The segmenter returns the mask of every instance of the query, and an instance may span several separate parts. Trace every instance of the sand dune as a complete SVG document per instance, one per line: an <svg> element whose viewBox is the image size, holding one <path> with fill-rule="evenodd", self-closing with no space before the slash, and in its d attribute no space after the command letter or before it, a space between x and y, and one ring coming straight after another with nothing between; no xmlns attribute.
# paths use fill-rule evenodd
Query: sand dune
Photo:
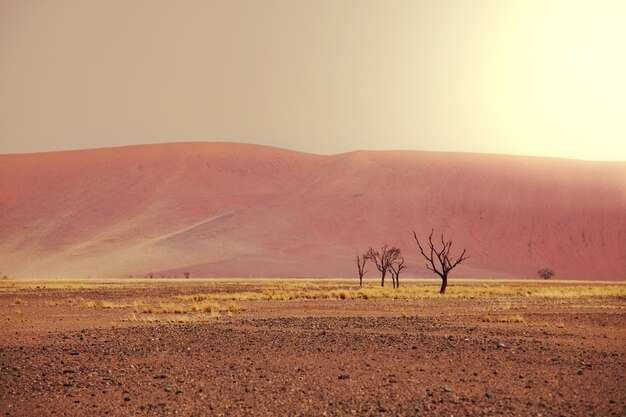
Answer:
<svg viewBox="0 0 626 417"><path fill-rule="evenodd" d="M550 267L563 279L626 279L626 162L594 162L510 156L422 152L354 152L330 156L315 155L262 146L225 143L177 143L91 150L0 156L0 274L15 277L110 277L160 275L223 276L259 277L300 276L354 276L354 255L369 246L386 242L400 246L409 262L408 276L428 276L412 239L412 230L425 237L432 227L453 239L455 249L467 247L470 258L454 275L469 277L533 277L540 267Z"/></svg>

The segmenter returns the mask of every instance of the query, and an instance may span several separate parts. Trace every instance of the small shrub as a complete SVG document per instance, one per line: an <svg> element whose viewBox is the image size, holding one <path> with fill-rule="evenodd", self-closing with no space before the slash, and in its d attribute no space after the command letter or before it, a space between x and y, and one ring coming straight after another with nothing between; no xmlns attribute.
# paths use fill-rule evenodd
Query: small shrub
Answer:
<svg viewBox="0 0 626 417"><path fill-rule="evenodd" d="M537 273L539 277L545 280L551 279L555 274L555 273L552 269L548 268L541 268Z"/></svg>

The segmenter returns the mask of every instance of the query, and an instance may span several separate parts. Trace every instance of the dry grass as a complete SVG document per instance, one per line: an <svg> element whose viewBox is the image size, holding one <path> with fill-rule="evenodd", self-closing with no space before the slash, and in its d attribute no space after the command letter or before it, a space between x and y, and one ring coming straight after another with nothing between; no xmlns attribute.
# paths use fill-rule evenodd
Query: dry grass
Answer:
<svg viewBox="0 0 626 417"><path fill-rule="evenodd" d="M131 307L134 305L132 303L123 301L119 301L103 300L100 304L102 308L106 309L110 309L127 308Z"/></svg>
<svg viewBox="0 0 626 417"><path fill-rule="evenodd" d="M417 298L438 297L439 280L404 278L400 289L394 290L389 286L381 289L378 279L368 279L363 288L358 288L356 279L109 279L57 280L0 280L0 292L15 292L26 289L72 290L114 288L137 289L149 288L161 283L174 284L185 294L177 298L183 301L224 301L277 299L282 300L314 298L319 299ZM474 280L452 279L445 297L453 298L501 296L552 297L626 296L626 282L614 282L514 280Z"/></svg>
<svg viewBox="0 0 626 417"><path fill-rule="evenodd" d="M29 289L46 288L44 305L55 307L76 307L114 309L127 309L142 317L142 321L154 321L147 316L161 317L160 321L182 322L186 320L200 320L225 314L229 315L245 309L238 303L271 300L287 301L294 300L335 300L410 299L439 298L439 280L403 279L399 289L394 289L389 285L381 288L378 280L370 279L360 289L356 280L306 279L265 279L119 280L48 281L16 281L8 280L0 282L0 292L7 291L16 298L9 298L15 307L26 304ZM453 280L449 284L445 299L463 298L489 300L484 321L493 322L526 323L524 318L517 313L549 298L551 303L557 303L569 308L573 305L584 305L589 297L620 297L626 300L626 282L595 282L516 280ZM82 298L80 289L106 288L111 289L112 299L98 300ZM115 298L116 289L123 290L123 294L155 294L157 298L147 295L142 299L131 299ZM163 283L176 290L174 294L164 297L152 290ZM555 327L564 327L563 323L557 323Z"/></svg>
<svg viewBox="0 0 626 417"><path fill-rule="evenodd" d="M149 315L138 315L133 312L128 317L125 321L134 322L157 323L186 323L194 321L199 321L198 318L183 314L157 315L147 314Z"/></svg>
<svg viewBox="0 0 626 417"><path fill-rule="evenodd" d="M271 281L250 285L250 280L239 285L233 284L234 291L220 291L180 295L175 298L185 301L205 301L244 300L248 301L263 300L329 299L338 299L342 300L388 298L405 299L441 297L437 283L428 283L412 280L397 289L370 283L361 289L344 281L327 281L319 280L314 283L307 281L286 280L277 282ZM445 298L512 297L543 297L562 298L612 296L626 296L626 285L622 283L606 284L538 282L518 281L505 282L501 281L460 281L449 286Z"/></svg>
<svg viewBox="0 0 626 417"><path fill-rule="evenodd" d="M513 323L524 323L525 321L524 317L518 314L512 315L500 315L496 316L486 315L482 317L482 322L490 322Z"/></svg>
<svg viewBox="0 0 626 417"><path fill-rule="evenodd" d="M135 301L133 304L134 313L153 314L178 314L201 313L211 313L218 314L221 312L232 312L245 310L245 308L233 302L226 305L219 304L215 302L203 301L205 302L183 303L151 303L140 301Z"/></svg>
<svg viewBox="0 0 626 417"><path fill-rule="evenodd" d="M70 298L65 298L54 300L47 300L44 304L49 307L76 307L76 306L88 308L94 308L98 307L97 301L93 300L87 300L81 297L72 297Z"/></svg>
<svg viewBox="0 0 626 417"><path fill-rule="evenodd" d="M20 280L8 279L6 280L0 280L0 292L7 292L25 289L34 289L71 290L93 289L124 288L133 287L144 288L159 282L172 282L176 279L60 279L38 280Z"/></svg>

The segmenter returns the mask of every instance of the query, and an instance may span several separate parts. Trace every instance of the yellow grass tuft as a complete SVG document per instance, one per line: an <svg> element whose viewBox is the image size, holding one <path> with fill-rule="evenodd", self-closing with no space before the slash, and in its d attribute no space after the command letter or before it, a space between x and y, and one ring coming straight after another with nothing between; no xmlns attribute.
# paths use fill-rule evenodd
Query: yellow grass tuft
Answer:
<svg viewBox="0 0 626 417"><path fill-rule="evenodd" d="M132 306L133 304L128 302L120 301L102 300L100 306L105 309L110 309L127 308Z"/></svg>
<svg viewBox="0 0 626 417"><path fill-rule="evenodd" d="M481 318L483 322L490 322L513 323L524 323L525 321L524 317L518 314L514 315L499 315L495 317L490 315L485 315Z"/></svg>
<svg viewBox="0 0 626 417"><path fill-rule="evenodd" d="M155 304L138 301L133 302L134 313L151 314L177 314L181 315L193 313L197 314L208 313L214 316L218 316L220 312L234 312L244 310L245 308L233 302L226 305L222 305L216 302L210 301L187 303L163 303Z"/></svg>

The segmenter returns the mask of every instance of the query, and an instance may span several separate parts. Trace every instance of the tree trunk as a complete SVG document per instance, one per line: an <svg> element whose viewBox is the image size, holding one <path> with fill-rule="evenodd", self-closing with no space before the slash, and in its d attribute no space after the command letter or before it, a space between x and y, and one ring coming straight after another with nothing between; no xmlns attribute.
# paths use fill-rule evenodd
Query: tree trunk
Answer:
<svg viewBox="0 0 626 417"><path fill-rule="evenodd" d="M386 271L385 270L381 272L381 287L384 287L385 278L386 274Z"/></svg>
<svg viewBox="0 0 626 417"><path fill-rule="evenodd" d="M360 284L359 286L361 289L362 285L362 281L363 277L361 274L360 279Z"/></svg>
<svg viewBox="0 0 626 417"><path fill-rule="evenodd" d="M447 285L447 275L446 275L442 277L442 283L440 291L440 294L445 294L445 292Z"/></svg>
<svg viewBox="0 0 626 417"><path fill-rule="evenodd" d="M396 289L400 288L399 287L399 274L397 274L396 277Z"/></svg>

